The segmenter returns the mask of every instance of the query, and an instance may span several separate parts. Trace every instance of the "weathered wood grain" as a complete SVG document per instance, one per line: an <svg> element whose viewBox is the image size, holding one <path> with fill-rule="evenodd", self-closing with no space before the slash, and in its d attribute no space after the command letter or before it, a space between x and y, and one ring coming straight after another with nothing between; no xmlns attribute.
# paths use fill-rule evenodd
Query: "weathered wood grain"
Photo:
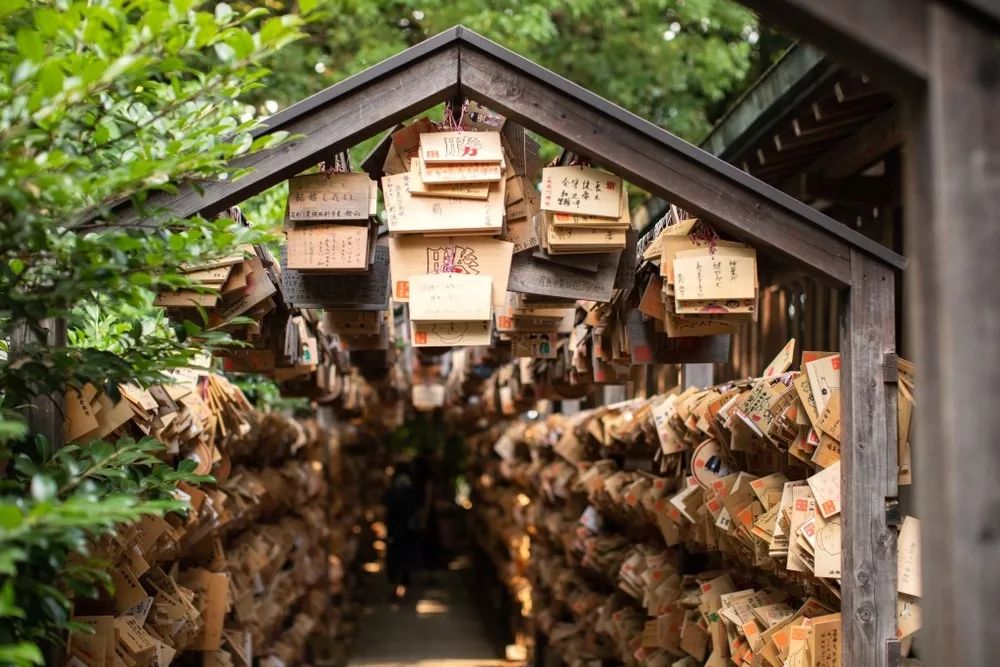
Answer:
<svg viewBox="0 0 1000 667"><path fill-rule="evenodd" d="M995 404L1000 380L1000 298L997 257L1000 253L1000 136L995 122L1000 104L1000 49L995 31L966 14L938 2L932 9L930 20L930 78L925 107L915 100L914 131L927 141L916 150L906 175L914 207L908 213L906 235L919 272L909 303L914 309L909 323L916 338L919 408L915 410L914 481L918 515L922 522L923 601L922 662L929 665L984 665L996 663L996 620L1000 612L1000 494L997 476L1000 469L1000 412Z"/></svg>
<svg viewBox="0 0 1000 667"><path fill-rule="evenodd" d="M886 354L895 351L894 273L858 251L852 251L852 285L841 320L842 480L842 562L843 664L848 667L882 667L888 665L889 642L896 639L896 532L887 525L885 501L891 490L887 482L890 458L895 461L896 442L889 440L891 420L896 418L895 394L884 381L883 366Z"/></svg>
<svg viewBox="0 0 1000 667"><path fill-rule="evenodd" d="M931 2L922 0L739 0L743 4L759 12L765 20L784 27L797 36L832 54L858 71L874 76L887 86L897 91L910 91L920 87L922 81L926 80L928 71L926 11Z"/></svg>

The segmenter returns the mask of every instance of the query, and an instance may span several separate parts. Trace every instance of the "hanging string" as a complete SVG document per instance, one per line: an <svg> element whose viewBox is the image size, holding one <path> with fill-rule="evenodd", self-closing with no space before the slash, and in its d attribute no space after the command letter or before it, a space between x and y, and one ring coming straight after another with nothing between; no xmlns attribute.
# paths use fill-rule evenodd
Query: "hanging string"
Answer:
<svg viewBox="0 0 1000 667"><path fill-rule="evenodd" d="M348 172L346 155L342 153L337 153L332 161L324 161L321 165L322 172L328 176L334 174Z"/></svg>
<svg viewBox="0 0 1000 667"><path fill-rule="evenodd" d="M717 243L719 240L719 236L712 226L704 223L701 223L694 228L688 236L693 241L707 244L710 250L710 254L714 255L717 250Z"/></svg>
<svg viewBox="0 0 1000 667"><path fill-rule="evenodd" d="M446 103L442 120L438 125L439 129L445 131L463 131L463 125L469 103L466 99L462 104L458 118L456 119L453 106L450 102Z"/></svg>
<svg viewBox="0 0 1000 667"><path fill-rule="evenodd" d="M450 248L445 248L442 263L442 272L447 273L456 273L457 263L457 247L453 241Z"/></svg>

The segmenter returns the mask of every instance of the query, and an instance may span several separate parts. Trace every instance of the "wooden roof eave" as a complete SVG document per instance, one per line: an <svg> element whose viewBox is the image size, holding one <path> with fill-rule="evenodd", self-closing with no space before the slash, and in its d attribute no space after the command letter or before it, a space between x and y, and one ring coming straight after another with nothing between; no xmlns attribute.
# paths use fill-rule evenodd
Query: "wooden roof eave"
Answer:
<svg viewBox="0 0 1000 667"><path fill-rule="evenodd" d="M461 94L487 105L528 128L553 139L570 150L600 160L601 164L640 186L713 223L719 230L779 255L836 286L850 286L850 248L855 247L894 269L904 269L907 260L893 251L689 143L471 31L463 29L460 57Z"/></svg>
<svg viewBox="0 0 1000 667"><path fill-rule="evenodd" d="M268 119L259 135L280 130L303 136L275 148L235 159L232 167L253 169L241 179L181 187L176 193L163 193L151 198L146 209L169 209L175 216L210 215L238 203L340 151L438 103L462 95L481 102L578 153L589 156L638 185L708 220L723 232L774 254L836 286L851 285L851 248L856 248L895 270L905 268L905 259L883 246L683 140L460 25L298 103ZM142 218L142 212L126 211L117 222L126 225Z"/></svg>
<svg viewBox="0 0 1000 667"><path fill-rule="evenodd" d="M330 155L344 150L439 103L453 98L458 90L458 45L453 30L428 40L297 103L266 119L254 133L255 138L278 131L301 136L271 149L236 158L229 165L234 169L252 169L237 180L184 185L175 193L162 192L150 198L142 211L127 206L119 215L116 224L127 226L167 209L175 216L214 215L255 195L317 164Z"/></svg>

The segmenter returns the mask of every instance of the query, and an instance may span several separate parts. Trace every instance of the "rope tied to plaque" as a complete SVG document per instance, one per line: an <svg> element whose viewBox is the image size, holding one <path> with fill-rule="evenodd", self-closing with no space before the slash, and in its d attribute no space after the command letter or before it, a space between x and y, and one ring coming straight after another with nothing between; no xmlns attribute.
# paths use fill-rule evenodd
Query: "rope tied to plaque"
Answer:
<svg viewBox="0 0 1000 667"><path fill-rule="evenodd" d="M321 171L328 176L336 174L349 172L347 156L345 152L339 152L334 157L332 161L328 160L324 160L321 164Z"/></svg>
<svg viewBox="0 0 1000 667"><path fill-rule="evenodd" d="M457 265L457 248L453 240L450 247L450 248L445 247L442 262L442 272L447 273L455 273Z"/></svg>
<svg viewBox="0 0 1000 667"><path fill-rule="evenodd" d="M452 103L446 103L441 123L437 123L438 129L442 131L456 131L460 132L464 130L462 126L465 118L469 103L467 99L462 104L458 118L456 119Z"/></svg>
<svg viewBox="0 0 1000 667"><path fill-rule="evenodd" d="M717 251L717 243L720 239L719 235L711 225L704 223L700 223L692 230L688 236L693 241L707 244L710 250L710 254L714 255Z"/></svg>

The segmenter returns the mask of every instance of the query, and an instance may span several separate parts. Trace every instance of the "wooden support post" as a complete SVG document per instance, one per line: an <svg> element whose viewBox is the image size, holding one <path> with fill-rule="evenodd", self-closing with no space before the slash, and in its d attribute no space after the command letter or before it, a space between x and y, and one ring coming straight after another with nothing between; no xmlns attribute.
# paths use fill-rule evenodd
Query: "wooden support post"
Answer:
<svg viewBox="0 0 1000 667"><path fill-rule="evenodd" d="M53 450L60 448L64 443L64 392L55 392L50 395L37 396L34 402L24 410L30 434L42 434L49 442ZM37 332L26 326L20 326L14 330L10 343L10 358L15 359L18 355L18 350L30 345L44 344L51 348L66 346L66 320L52 318L41 321L42 331Z"/></svg>
<svg viewBox="0 0 1000 667"><path fill-rule="evenodd" d="M915 336L919 399L916 421L914 485L922 531L923 596L922 664L932 665L995 665L995 624L1000 605L1000 507L1000 449L996 442L1000 421L995 399L1000 383L1000 293L997 288L1000 247L1000 135L996 128L996 112L1000 105L1000 46L991 27L941 3L934 3L929 20L930 77L925 108L915 103L914 135L929 141L912 155L906 170L911 200L926 204L919 210L908 210L906 235L919 277L909 303L917 308L910 321Z"/></svg>
<svg viewBox="0 0 1000 667"><path fill-rule="evenodd" d="M890 436L895 434L896 404L895 392L888 391L883 368L887 355L895 352L894 272L857 251L852 251L852 286L841 318L842 382L842 530L843 534L842 563L843 664L848 667L888 667L890 650L896 650L896 533L887 524L885 498L895 495L895 484L889 485L890 474L895 475L896 443Z"/></svg>

